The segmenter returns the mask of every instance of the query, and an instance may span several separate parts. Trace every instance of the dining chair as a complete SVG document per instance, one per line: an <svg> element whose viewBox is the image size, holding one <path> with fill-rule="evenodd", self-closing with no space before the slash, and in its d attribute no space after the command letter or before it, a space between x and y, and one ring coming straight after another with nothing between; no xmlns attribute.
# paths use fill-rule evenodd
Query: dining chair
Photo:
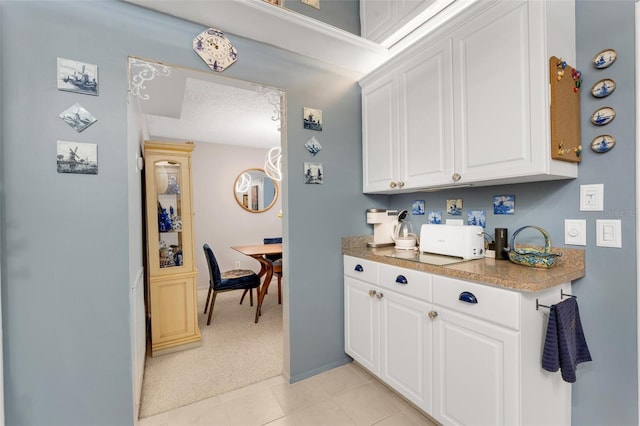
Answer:
<svg viewBox="0 0 640 426"><path fill-rule="evenodd" d="M282 254L268 255L263 256L271 262L273 267L273 272L275 276L276 274L278 285L278 302L280 305L282 301L281 294L282 266ZM269 238L264 238L263 241L264 244L273 244L282 243L282 237L271 237Z"/></svg>
<svg viewBox="0 0 640 426"><path fill-rule="evenodd" d="M241 305L247 290L250 296L250 305L253 306L253 295L252 290L259 288L260 282L260 278L253 270L237 269L221 272L217 261L213 252L208 244L204 244L203 247L207 261L210 279L210 285L204 311L205 315L209 309L207 325L210 325L214 305L217 293L235 290L245 290L239 304Z"/></svg>

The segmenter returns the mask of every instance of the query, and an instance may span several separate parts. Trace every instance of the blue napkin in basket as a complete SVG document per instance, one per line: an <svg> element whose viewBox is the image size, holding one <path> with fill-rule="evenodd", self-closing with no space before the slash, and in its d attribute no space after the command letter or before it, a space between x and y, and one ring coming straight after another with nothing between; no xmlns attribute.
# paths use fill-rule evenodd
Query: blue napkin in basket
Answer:
<svg viewBox="0 0 640 426"><path fill-rule="evenodd" d="M542 360L542 366L546 371L555 372L560 369L564 381L572 383L576 381L575 367L580 363L592 360L585 338L580 320L577 302L575 298L571 297L561 302L551 306Z"/></svg>

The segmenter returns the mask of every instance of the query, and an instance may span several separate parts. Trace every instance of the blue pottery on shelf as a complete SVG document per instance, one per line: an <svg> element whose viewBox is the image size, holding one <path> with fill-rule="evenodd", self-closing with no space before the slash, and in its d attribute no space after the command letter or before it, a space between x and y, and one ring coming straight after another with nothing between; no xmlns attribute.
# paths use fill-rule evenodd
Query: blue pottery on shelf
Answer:
<svg viewBox="0 0 640 426"><path fill-rule="evenodd" d="M172 230L172 223L168 213L167 214L166 209L163 208L161 213L158 214L158 218L159 230L161 232L168 232Z"/></svg>

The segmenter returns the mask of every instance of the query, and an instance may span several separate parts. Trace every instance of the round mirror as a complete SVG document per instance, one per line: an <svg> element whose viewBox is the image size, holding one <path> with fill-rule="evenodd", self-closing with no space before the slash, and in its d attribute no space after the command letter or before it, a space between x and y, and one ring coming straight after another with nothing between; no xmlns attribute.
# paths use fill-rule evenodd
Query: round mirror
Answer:
<svg viewBox="0 0 640 426"><path fill-rule="evenodd" d="M256 169L248 169L240 173L236 179L234 185L234 193L237 203L244 209L253 213L258 213L266 211L272 207L276 203L278 196L278 187L276 182L268 176L263 169L254 168Z"/></svg>

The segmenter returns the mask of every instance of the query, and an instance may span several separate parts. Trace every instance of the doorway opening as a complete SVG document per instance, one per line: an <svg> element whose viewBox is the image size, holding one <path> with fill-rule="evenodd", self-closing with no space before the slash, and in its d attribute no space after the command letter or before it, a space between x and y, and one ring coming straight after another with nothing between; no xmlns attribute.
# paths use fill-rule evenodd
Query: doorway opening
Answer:
<svg viewBox="0 0 640 426"><path fill-rule="evenodd" d="M216 300L211 325L207 326L204 308L209 282L208 268L203 249L204 243L212 247L222 271L239 268L261 270L258 262L233 250L232 246L262 243L264 238L282 237L282 190L276 191L280 196L269 202L269 208L243 209L234 195L237 177L247 169L265 169L265 160L270 149L276 146L284 148L284 122L285 94L283 90L178 66L129 57L129 91L130 149L139 150L144 140L191 141L195 144L192 160L195 259L198 272L198 321L202 335L202 346L156 357L146 356L140 344L140 329L145 325L133 324L134 350L135 403L139 408L139 417L146 417L282 374L285 369L285 338L283 334L287 297L278 305L277 279L274 275L263 304L260 322L254 324L255 305L250 307L247 299L240 305L241 292L221 293ZM286 288L286 270L282 284ZM276 188L283 183L274 181Z"/></svg>

